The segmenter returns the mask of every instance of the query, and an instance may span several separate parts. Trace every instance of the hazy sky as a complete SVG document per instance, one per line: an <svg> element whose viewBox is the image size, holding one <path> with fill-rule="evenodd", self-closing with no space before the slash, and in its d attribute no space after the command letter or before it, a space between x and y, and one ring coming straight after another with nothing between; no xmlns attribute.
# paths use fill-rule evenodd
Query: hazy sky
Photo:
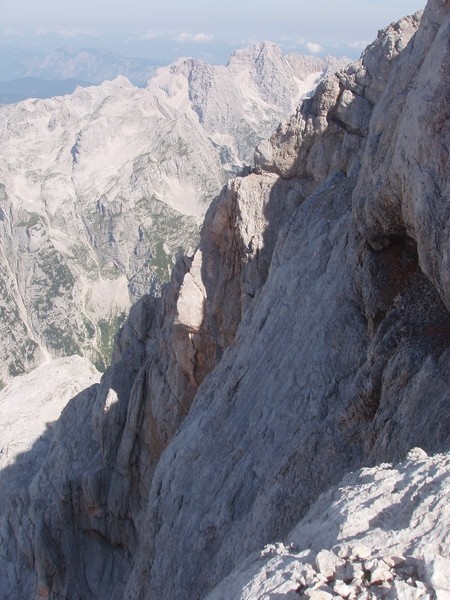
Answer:
<svg viewBox="0 0 450 600"><path fill-rule="evenodd" d="M75 0L68 2L57 0L0 0L0 29L3 45L33 46L37 49L48 50L62 45L102 47L124 54L171 60L182 55L192 55L216 62L224 61L234 48L246 45L253 41L265 39L280 43L285 48L307 53L346 55L356 57L364 46L375 38L378 29L401 17L424 7L426 0L315 0L308 2L301 0L228 0L219 2L200 0Z"/></svg>

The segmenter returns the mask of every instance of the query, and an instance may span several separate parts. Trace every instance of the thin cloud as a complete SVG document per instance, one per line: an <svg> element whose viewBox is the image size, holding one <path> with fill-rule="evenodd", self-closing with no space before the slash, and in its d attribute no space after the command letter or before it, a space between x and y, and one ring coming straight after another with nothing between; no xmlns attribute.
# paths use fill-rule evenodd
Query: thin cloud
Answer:
<svg viewBox="0 0 450 600"><path fill-rule="evenodd" d="M176 36L176 40L181 42L185 42L204 43L212 41L214 37L212 34L198 33L193 34L186 32L182 32Z"/></svg>
<svg viewBox="0 0 450 600"><path fill-rule="evenodd" d="M25 35L23 30L18 29L16 28L8 27L3 30L2 33L5 37L22 37Z"/></svg>
<svg viewBox="0 0 450 600"><path fill-rule="evenodd" d="M369 43L368 41L351 41L346 44L347 47L351 49L361 50L365 48Z"/></svg>
<svg viewBox="0 0 450 600"><path fill-rule="evenodd" d="M316 54L320 53L323 49L321 45L317 43L311 42L310 43L309 41L305 43L305 47L309 52L313 54Z"/></svg>
<svg viewBox="0 0 450 600"><path fill-rule="evenodd" d="M141 36L139 39L150 40L154 40L163 38L164 36L168 34L165 34L161 32L156 32L152 31L154 32L148 32Z"/></svg>
<svg viewBox="0 0 450 600"><path fill-rule="evenodd" d="M35 35L39 36L54 35L65 38L88 37L100 37L100 33L96 31L92 30L88 30L76 28L56 28L52 29L48 28L39 28L35 30Z"/></svg>
<svg viewBox="0 0 450 600"><path fill-rule="evenodd" d="M146 40L157 40L161 39L174 40L178 42L204 43L208 43L214 39L214 35L210 34L202 33L195 33L185 32L177 33L173 31L150 31L142 35L139 39Z"/></svg>

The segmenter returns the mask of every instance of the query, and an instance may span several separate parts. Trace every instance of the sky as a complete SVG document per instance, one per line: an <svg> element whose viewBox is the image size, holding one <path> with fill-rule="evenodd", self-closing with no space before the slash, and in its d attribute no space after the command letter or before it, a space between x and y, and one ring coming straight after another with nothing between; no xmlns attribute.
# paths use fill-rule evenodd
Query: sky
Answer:
<svg viewBox="0 0 450 600"><path fill-rule="evenodd" d="M216 63L225 63L233 50L261 40L269 40L277 43L286 51L295 51L308 54L346 56L357 58L363 48L375 38L378 30L403 16L424 8L425 0L264 0L223 0L218 2L202 0L75 0L68 2L57 0L0 0L0 43L3 48L29 49L44 52L63 46L74 46L104 48L123 55L149 58L162 63L171 61L181 56L192 56Z"/></svg>

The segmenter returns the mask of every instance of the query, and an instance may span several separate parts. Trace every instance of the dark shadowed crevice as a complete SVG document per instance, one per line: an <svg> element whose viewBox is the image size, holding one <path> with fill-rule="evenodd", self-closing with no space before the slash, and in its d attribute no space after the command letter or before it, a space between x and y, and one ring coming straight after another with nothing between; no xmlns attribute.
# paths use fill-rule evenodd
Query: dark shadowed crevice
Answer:
<svg viewBox="0 0 450 600"><path fill-rule="evenodd" d="M385 451L392 460L399 458L401 443L411 435L418 435L426 451L434 451L448 434L442 430L442 434L427 437L425 430L431 429L431 419L424 416L424 404L429 400L435 403L449 383L442 366L447 364L450 347L450 316L435 287L420 269L414 240L406 236L392 236L388 247L378 253L365 246L362 251L363 258L358 275L368 322L369 339L366 360L357 373L354 384L355 396L344 419L346 428L355 432L366 455L376 457ZM439 409L444 411L443 400L439 400ZM401 426L405 422L409 422L408 428ZM430 372L435 372L434 377L430 377Z"/></svg>

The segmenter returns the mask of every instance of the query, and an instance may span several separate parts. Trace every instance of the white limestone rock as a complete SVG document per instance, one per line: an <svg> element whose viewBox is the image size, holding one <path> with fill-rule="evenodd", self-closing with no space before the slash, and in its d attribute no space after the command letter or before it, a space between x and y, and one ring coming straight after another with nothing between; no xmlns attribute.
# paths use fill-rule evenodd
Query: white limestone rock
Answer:
<svg viewBox="0 0 450 600"><path fill-rule="evenodd" d="M372 553L371 548L366 546L363 544L355 544L351 549L351 558L356 559L358 559L362 561L369 559Z"/></svg>
<svg viewBox="0 0 450 600"><path fill-rule="evenodd" d="M330 592L324 590L320 590L316 589L317 590L313 590L305 592L304 595L312 600L332 600L333 596L330 589Z"/></svg>
<svg viewBox="0 0 450 600"><path fill-rule="evenodd" d="M365 145L374 104L379 98L398 58L417 29L420 18L418 14L403 19L380 32L377 40L366 49L360 60L339 71L319 84L315 95L305 101L295 115L280 125L268 142L263 142L255 151L255 165L277 173L284 177L308 177L317 182L322 181L331 173L341 170L348 173L359 166L359 156Z"/></svg>
<svg viewBox="0 0 450 600"><path fill-rule="evenodd" d="M315 560L317 569L320 574L324 576L327 581L332 581L336 574L336 558L332 552L325 550L321 550L317 555Z"/></svg>
<svg viewBox="0 0 450 600"><path fill-rule="evenodd" d="M423 591L419 588L415 586L409 584L403 581L399 581L395 580L392 585L392 593L388 597L393 599L404 600L429 600L431 597L431 595Z"/></svg>
<svg viewBox="0 0 450 600"><path fill-rule="evenodd" d="M352 586L345 583L344 581L336 580L336 581L333 587L334 592L339 596L345 599L346 599L354 595L355 588Z"/></svg>
<svg viewBox="0 0 450 600"><path fill-rule="evenodd" d="M363 576L364 572L360 563L358 562L353 563L349 561L340 566L340 567L337 571L337 577L341 578L346 583L350 583L356 580L361 580Z"/></svg>
<svg viewBox="0 0 450 600"><path fill-rule="evenodd" d="M450 596L450 558L437 555L431 555L427 553L423 558L423 565L421 571L423 579L434 592L437 600L449 600Z"/></svg>
<svg viewBox="0 0 450 600"><path fill-rule="evenodd" d="M405 48L401 60L394 64L389 86L374 109L368 140L363 158L361 174L353 196L356 221L361 232L374 248L386 247L396 235L408 235L415 240L422 270L432 280L444 303L449 308L450 276L447 257L449 240L444 224L448 210L448 158L447 146L449 134L442 108L448 101L448 56L447 47L449 31L447 2L439 0L428 3L423 15L422 26L416 37L414 47ZM407 91L398 105L388 104L387 99L399 82Z"/></svg>
<svg viewBox="0 0 450 600"><path fill-rule="evenodd" d="M397 568L403 566L405 562L405 557L401 556L393 555L391 556L387 556L383 557L383 561L390 567L394 567ZM408 454L407 459L410 460L410 454Z"/></svg>
<svg viewBox="0 0 450 600"><path fill-rule="evenodd" d="M374 566L370 570L370 583L374 585L379 585L393 580L394 576L393 572L391 571L389 567L383 559L382 559L378 561L377 560Z"/></svg>
<svg viewBox="0 0 450 600"><path fill-rule="evenodd" d="M283 564L284 573L289 569L301 572L312 568L307 564L300 566L303 556L310 556L311 549L321 547L314 559L318 566L336 555L329 551L337 537L345 541L354 550L343 566L338 567L335 581L329 583L335 594L345 598L374 597L400 598L429 599L441 592L443 599L448 591L449 558L438 554L430 554L428 548L444 547L448 538L450 521L445 499L450 489L450 454L436 455L418 464L414 458L421 449L416 449L404 463L394 466L386 465L380 469L365 469L346 477L337 489L330 490L319 499L288 537L299 549L299 554L290 553ZM207 596L207 600L216 600L220 597L258 600L264 598L258 583L258 577L248 565L246 571L235 571ZM402 508L388 492L391 488L393 473L395 473L396 486L417 499L408 521L402 518ZM372 524L380 510L379 499L383 496L392 515L391 526L381 529ZM305 579L299 593L308 596L315 593L319 583L312 577ZM282 573L275 568L269 566L267 586L274 586ZM354 530L354 520L365 514L364 529ZM367 484L369 477L373 485L365 492L356 482L361 481ZM356 548L366 557L372 553L373 559L362 563ZM413 580L405 569L407 565L413 568ZM401 554L407 551L414 554L405 559ZM431 497L424 493L426 489L434 489ZM395 548L396 554L385 552ZM232 592L221 596L227 588ZM367 504L371 507L369 515L366 509Z"/></svg>

